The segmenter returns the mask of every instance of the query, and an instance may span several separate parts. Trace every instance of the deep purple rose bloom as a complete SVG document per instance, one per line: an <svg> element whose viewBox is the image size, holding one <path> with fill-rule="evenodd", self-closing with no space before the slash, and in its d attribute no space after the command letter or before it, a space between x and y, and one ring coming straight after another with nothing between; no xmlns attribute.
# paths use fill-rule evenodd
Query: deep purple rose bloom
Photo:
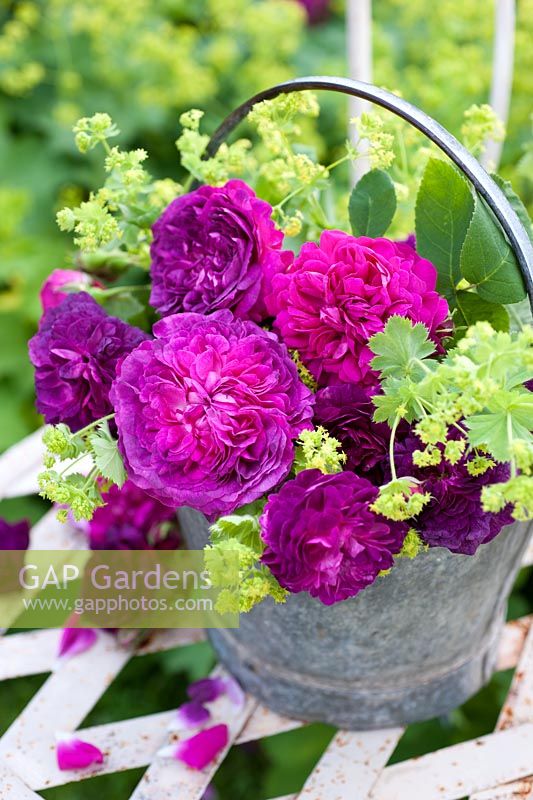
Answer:
<svg viewBox="0 0 533 800"><path fill-rule="evenodd" d="M62 287L68 284L79 284L84 286L91 285L92 281L91 277L85 273L76 270L58 269L54 269L43 283L40 292L40 298L42 307L44 311L57 306L65 299L69 296L68 292L62 291Z"/></svg>
<svg viewBox="0 0 533 800"><path fill-rule="evenodd" d="M405 524L392 522L371 512L370 507L379 490L368 481L350 472L342 472L331 475L315 470L305 470L283 485L279 493L270 496L261 519L262 537L266 545L262 559L282 586L293 593L306 591L328 605L353 596L373 582L380 571L393 566L393 557L401 548L408 528Z"/></svg>
<svg viewBox="0 0 533 800"><path fill-rule="evenodd" d="M395 459L398 476L412 476L423 481L422 490L431 494L432 498L414 522L414 526L426 544L432 547L446 547L452 552L473 555L479 546L490 541L498 535L504 526L513 522L510 505L498 513L484 512L481 505L481 492L484 485L506 481L510 476L509 464L497 464L482 475L475 477L470 475L466 466L467 459L463 457L455 466L444 460L437 466L418 468L412 464L412 451L425 447L416 436L409 436L395 448Z"/></svg>
<svg viewBox="0 0 533 800"><path fill-rule="evenodd" d="M153 226L154 239L151 248L151 267L152 287L150 303L163 316L185 311L209 313L219 309L230 309L239 318L260 321L267 316L263 295L271 290L271 277L283 269L293 253L281 252L283 234L274 224L271 218L272 209L270 205L256 197L252 189L240 180L231 180L222 187L203 186L174 200Z"/></svg>
<svg viewBox="0 0 533 800"><path fill-rule="evenodd" d="M293 440L305 428L309 428L312 415L312 395L300 380L294 363L277 337L251 322L235 319L227 309L208 316L186 313L166 317L154 326L155 339L143 343L122 362L111 395L116 414L120 445L129 474L136 483L162 502L174 507L188 505L211 517L232 512L235 508L258 498L286 477L292 465L294 453Z"/></svg>
<svg viewBox="0 0 533 800"><path fill-rule="evenodd" d="M310 242L303 245L298 256L286 271L273 277L273 291L265 297L269 311L276 319L276 326L288 347L297 349L303 362L322 386L337 383L377 384L377 375L369 368L373 355L368 346L368 341L373 334L382 331L388 319L395 314L424 324L437 345L449 330L449 310L446 300L435 291L437 272L432 264L419 256L411 246L382 238L354 237L341 231L329 230L322 233L319 244Z"/></svg>
<svg viewBox="0 0 533 800"><path fill-rule="evenodd" d="M86 292L67 296L61 304L46 311L41 321L39 331L29 342L30 359L35 368L35 383L37 398L37 408L48 424L65 423L75 431L113 411L109 398L109 393L119 360L147 337L145 333L116 318L109 316Z"/></svg>
<svg viewBox="0 0 533 800"><path fill-rule="evenodd" d="M25 550L29 547L30 533L30 526L27 520L11 523L0 517L0 550Z"/></svg>
<svg viewBox="0 0 533 800"><path fill-rule="evenodd" d="M315 422L325 427L331 435L341 443L343 451L347 457L345 468L365 477L375 485L381 485L384 481L384 468L388 460L388 450L391 432L389 427L384 423L374 423L373 418L375 408L370 398L373 393L353 384L340 384L318 390L315 401Z"/></svg>
<svg viewBox="0 0 533 800"><path fill-rule="evenodd" d="M154 499L130 481L126 481L122 487L114 486L102 496L106 505L97 509L87 526L90 547L94 550L139 550L158 549L171 550L179 548L181 544L178 521L174 510Z"/></svg>

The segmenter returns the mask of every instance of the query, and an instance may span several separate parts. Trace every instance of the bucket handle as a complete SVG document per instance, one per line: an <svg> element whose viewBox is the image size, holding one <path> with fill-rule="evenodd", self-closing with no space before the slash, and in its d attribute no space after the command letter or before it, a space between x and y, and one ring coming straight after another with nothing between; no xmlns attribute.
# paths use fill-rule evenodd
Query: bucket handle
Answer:
<svg viewBox="0 0 533 800"><path fill-rule="evenodd" d="M206 157L213 156L227 137L257 103L285 94L306 90L328 90L367 100L390 111L411 124L425 135L445 153L469 180L494 214L513 248L522 274L533 311L533 248L527 232L505 195L477 160L465 147L442 126L427 114L405 100L385 90L366 83L345 78L325 76L311 76L283 82L260 92L246 101L228 115L213 134L206 150Z"/></svg>

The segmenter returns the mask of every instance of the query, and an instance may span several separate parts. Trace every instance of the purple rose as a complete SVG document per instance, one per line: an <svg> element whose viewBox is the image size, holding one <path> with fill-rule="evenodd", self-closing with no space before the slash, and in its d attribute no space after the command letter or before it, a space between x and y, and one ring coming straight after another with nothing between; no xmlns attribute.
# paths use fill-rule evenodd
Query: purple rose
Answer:
<svg viewBox="0 0 533 800"><path fill-rule="evenodd" d="M109 398L109 393L119 360L147 337L145 333L108 314L85 292L67 296L60 305L46 311L41 321L39 331L29 342L30 359L35 368L35 383L37 398L37 408L47 423L66 423L73 430L77 430L113 411Z"/></svg>
<svg viewBox="0 0 533 800"><path fill-rule="evenodd" d="M370 398L371 393L360 387L352 384L340 384L318 390L315 401L315 421L326 428L330 434L340 442L347 457L345 468L365 477L375 485L384 483L384 467L388 460L388 450L391 432L389 427L384 423L375 423L372 418L375 408Z"/></svg>
<svg viewBox="0 0 533 800"><path fill-rule="evenodd" d="M406 524L392 522L371 512L370 506L379 491L368 481L348 471L331 475L315 470L306 470L284 484L279 493L270 496L261 519L262 537L266 545L262 559L282 586L293 593L306 591L328 605L353 596L373 582L380 571L393 566L393 556L401 549L407 530Z"/></svg>
<svg viewBox="0 0 533 800"><path fill-rule="evenodd" d="M308 18L310 24L315 24L321 22L327 17L331 0L298 0L299 3L305 8Z"/></svg>
<svg viewBox="0 0 533 800"><path fill-rule="evenodd" d="M114 486L102 496L106 505L97 509L87 527L90 546L92 550L137 550L158 549L171 550L179 548L181 544L178 522L174 510L156 500L129 480L121 488Z"/></svg>
<svg viewBox="0 0 533 800"><path fill-rule="evenodd" d="M309 427L312 414L312 394L299 379L295 365L278 339L252 322L239 320L226 310L208 316L186 313L166 317L154 326L155 339L143 343L122 362L110 396L115 408L121 449L130 475L136 484L164 503L174 507L188 505L211 517L232 512L236 508L258 498L286 477L292 465L294 455L293 440L305 428Z"/></svg>
<svg viewBox="0 0 533 800"><path fill-rule="evenodd" d="M432 547L447 547L451 552L473 555L479 546L494 539L504 526L513 522L510 505L498 513L484 512L481 505L481 492L484 485L506 481L510 476L509 464L497 464L482 475L474 477L467 470L467 459L465 455L455 466L444 460L437 466L419 468L413 465L412 452L425 446L413 435L398 443L395 449L396 468L399 476L412 476L423 482L422 490L431 494L432 499L415 520L414 526L426 544Z"/></svg>
<svg viewBox="0 0 533 800"><path fill-rule="evenodd" d="M27 520L11 523L0 517L0 550L25 550L29 547L30 533L30 526Z"/></svg>
<svg viewBox="0 0 533 800"><path fill-rule="evenodd" d="M377 375L369 368L373 355L368 346L369 337L383 330L386 321L394 314L425 324L437 346L449 331L449 310L446 300L435 291L437 271L430 262L418 256L412 247L382 238L353 237L341 231L329 230L322 233L319 244L310 242L303 245L299 254L288 270L273 277L272 290L266 297L267 307L276 320L276 326L288 347L297 349L302 360L321 385L336 383L376 384Z"/></svg>
<svg viewBox="0 0 533 800"><path fill-rule="evenodd" d="M174 200L153 226L154 239L151 248L151 267L152 287L150 304L163 316L185 311L207 313L226 308L232 310L236 317L260 321L267 316L263 295L270 291L272 276L283 269L293 254L280 251L284 235L275 226L271 218L272 206L256 197L250 186L239 180L231 180L222 187L203 186Z"/></svg>
<svg viewBox="0 0 533 800"><path fill-rule="evenodd" d="M54 269L43 283L40 292L41 305L44 311L57 306L70 294L61 290L67 284L79 284L83 286L87 286L93 283L91 277L80 271L61 269Z"/></svg>

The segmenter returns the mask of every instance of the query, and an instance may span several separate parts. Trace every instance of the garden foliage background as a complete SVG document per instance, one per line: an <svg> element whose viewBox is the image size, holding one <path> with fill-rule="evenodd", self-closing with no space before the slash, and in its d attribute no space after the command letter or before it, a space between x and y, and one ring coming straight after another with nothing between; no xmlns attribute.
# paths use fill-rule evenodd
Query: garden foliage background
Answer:
<svg viewBox="0 0 533 800"><path fill-rule="evenodd" d="M295 0L55 0L0 2L0 450L23 437L40 424L33 407L33 375L27 359L26 339L33 333L40 313L38 290L45 276L68 259L69 238L57 230L54 213L64 205L75 205L102 182L101 164L89 154L81 157L73 143L72 126L79 117L106 110L120 127L122 148L144 147L150 154L149 169L156 177L180 178L175 142L180 112L192 106L205 110L205 130L212 130L228 111L252 93L280 80L303 74L346 74L344 10L342 0L333 3L324 19L309 27L305 9ZM486 0L442 0L429 6L425 0L378 0L373 9L374 82L400 92L458 135L464 110L473 104L487 102L491 78L493 3ZM235 748L218 777L219 797L272 797L298 790L332 733L323 725L271 738L264 743ZM86 724L131 717L179 705L187 680L205 675L213 659L208 644L133 661L91 714ZM533 0L518 0L515 71L511 112L500 172L512 181L531 212L533 208L533 140L531 134L531 98L533 94ZM487 689L447 719L411 727L396 757L418 753L492 730L509 676L500 673ZM312 139L327 164L346 137L346 104L342 98L321 97L322 115ZM127 773L43 793L54 800L125 796L139 775ZM0 684L0 733L4 731L45 676ZM533 578L525 570L513 595L509 614L513 617L533 611ZM43 513L39 500L29 499L23 503L0 503L0 514L13 518Z"/></svg>

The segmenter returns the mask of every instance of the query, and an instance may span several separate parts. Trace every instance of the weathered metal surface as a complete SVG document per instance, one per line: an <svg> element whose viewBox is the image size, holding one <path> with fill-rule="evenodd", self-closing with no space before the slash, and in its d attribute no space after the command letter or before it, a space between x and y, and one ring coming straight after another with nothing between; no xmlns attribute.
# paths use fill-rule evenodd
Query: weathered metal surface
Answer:
<svg viewBox="0 0 533 800"><path fill-rule="evenodd" d="M454 555L442 548L434 548L412 560L402 559L390 573L352 599L327 607L306 594L291 595L285 604L277 606L269 600L241 617L239 629L210 631L210 638L222 661L251 693L273 710L306 720L319 720L353 730L395 726L444 714L462 703L488 681L495 668L498 642L502 632L506 600L531 533L526 525L518 524L506 528L495 540L479 548L475 556ZM178 514L189 547L201 548L208 539L207 524L201 513L182 508Z"/></svg>

